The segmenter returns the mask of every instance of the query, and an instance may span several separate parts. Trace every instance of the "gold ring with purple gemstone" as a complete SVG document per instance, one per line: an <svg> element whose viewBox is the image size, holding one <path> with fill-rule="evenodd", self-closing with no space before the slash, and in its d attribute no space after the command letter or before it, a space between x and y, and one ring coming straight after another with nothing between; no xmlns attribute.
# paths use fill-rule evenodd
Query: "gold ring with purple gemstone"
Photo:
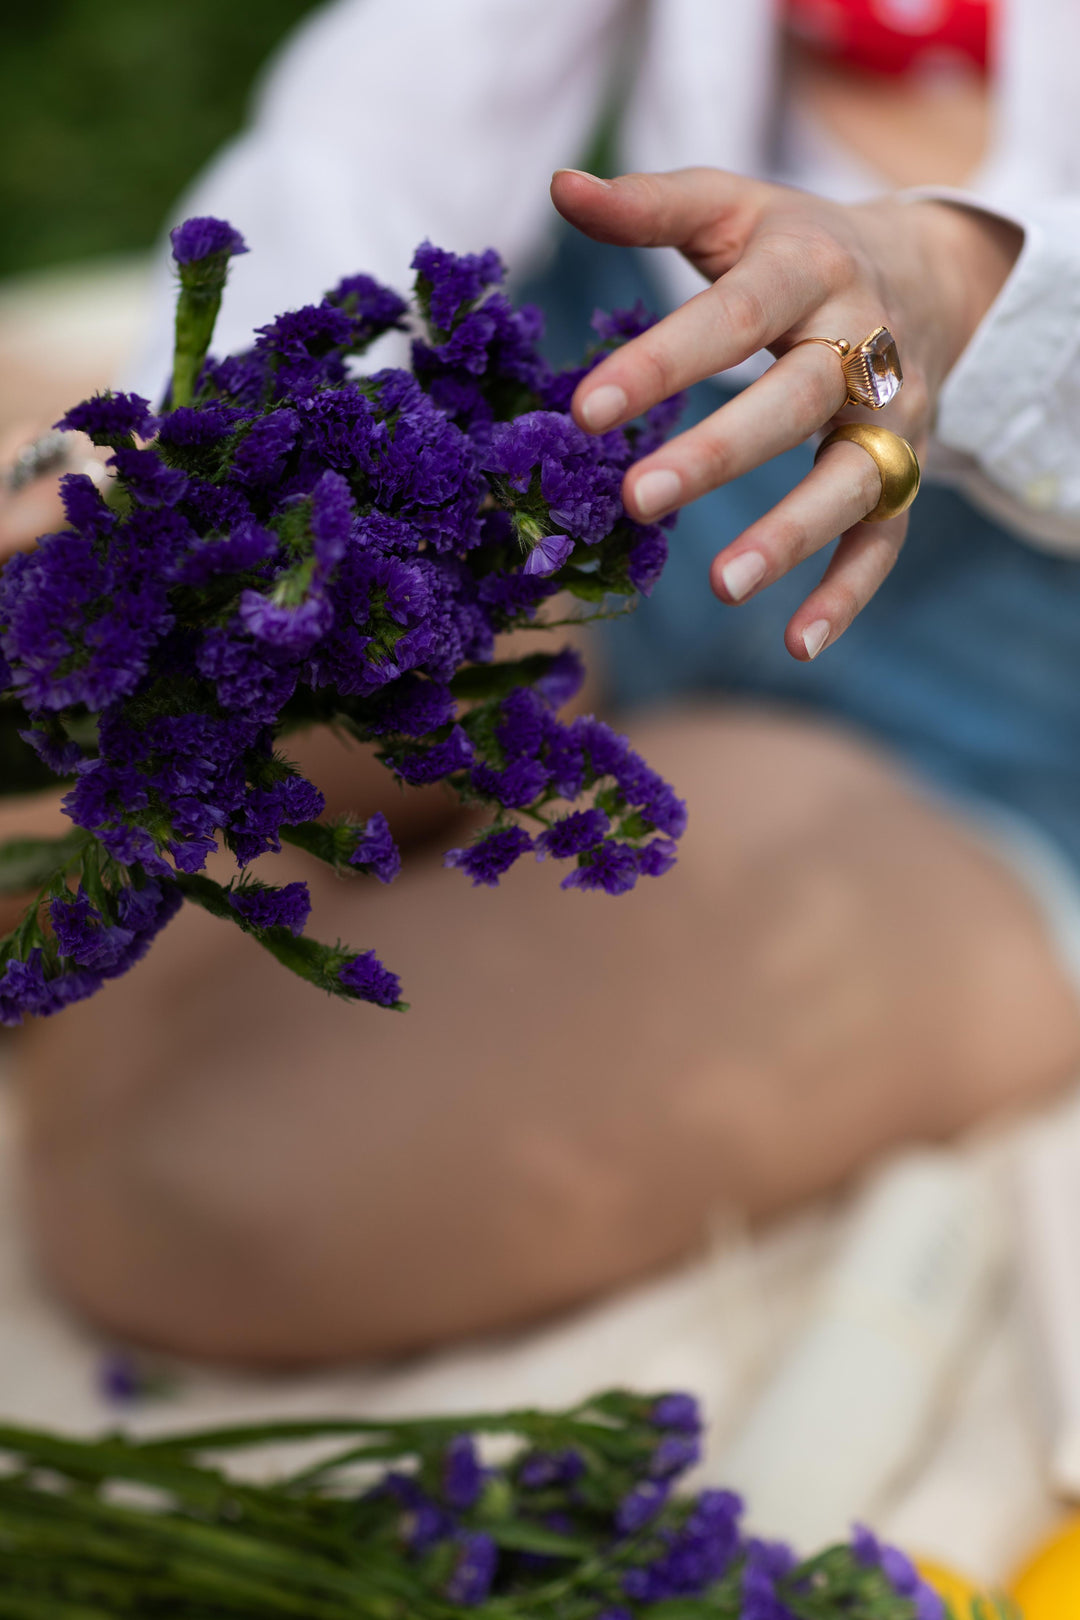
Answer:
<svg viewBox="0 0 1080 1620"><path fill-rule="evenodd" d="M886 326L879 326L854 348L846 339L829 339L822 337L809 337L798 341L792 348L811 343L821 344L831 349L840 359L848 391L845 404L863 406L875 410L881 409L895 397L904 381L895 339Z"/></svg>

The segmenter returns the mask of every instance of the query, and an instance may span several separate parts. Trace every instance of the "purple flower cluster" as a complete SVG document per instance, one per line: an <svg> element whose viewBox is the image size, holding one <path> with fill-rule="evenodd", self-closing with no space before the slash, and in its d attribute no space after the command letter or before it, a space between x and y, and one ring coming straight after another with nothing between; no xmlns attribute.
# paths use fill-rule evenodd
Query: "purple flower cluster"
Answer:
<svg viewBox="0 0 1080 1620"><path fill-rule="evenodd" d="M104 393L71 409L60 423L112 449L105 497L82 475L63 481L67 527L11 561L0 576L0 713L20 706L19 733L46 766L71 780L64 808L86 839L58 867L22 927L0 946L0 1022L57 1009L129 966L184 897L237 924L324 990L381 1005L400 1005L400 983L373 952L321 946L304 934L310 904L304 884L218 886L203 872L209 854L224 844L243 868L286 838L332 860L336 870L392 881L402 861L384 816L330 832L322 826L323 796L274 750L284 731L327 721L380 746L382 761L406 785L448 781L467 801L490 804L495 818L471 846L446 856L477 884L493 884L526 852L575 863L563 886L622 893L672 864L686 808L624 741L596 719L561 722L555 712L581 684L580 662L572 652L497 664L496 637L533 620L544 599L565 588L592 605L649 591L665 559L665 535L629 520L619 498L622 474L656 433L652 422L592 438L566 412L572 373L555 374L539 352L540 313L514 307L500 289L504 271L494 252L459 256L424 243L414 261L422 334L414 343L413 368L356 376L350 362L384 331L407 325L406 301L365 274L344 278L321 302L287 312L260 329L249 351L217 361L206 354L229 259L247 248L228 222L199 217L172 232L180 283L174 380L157 415L139 395ZM597 321L601 346L625 340L648 319L640 310ZM136 927L131 913L152 892L157 908Z"/></svg>
<svg viewBox="0 0 1080 1620"><path fill-rule="evenodd" d="M823 1620L864 1614L874 1620L945 1620L944 1605L901 1551L881 1544L871 1532L856 1526L851 1541L801 1565L788 1545L748 1536L742 1523L743 1501L730 1490L708 1488L695 1495L674 1494L675 1479L697 1463L702 1424L696 1401L689 1394L673 1393L653 1401L623 1392L610 1392L592 1402L578 1444L532 1445L499 1467L485 1466L473 1438L459 1433L421 1451L415 1472L390 1471L366 1501L391 1504L399 1540L410 1564L420 1568L433 1591L463 1608L498 1602L510 1613L530 1613L532 1589L552 1580L574 1588L574 1612L601 1620L635 1620L656 1606L678 1604L681 1615L721 1614L735 1620Z"/></svg>

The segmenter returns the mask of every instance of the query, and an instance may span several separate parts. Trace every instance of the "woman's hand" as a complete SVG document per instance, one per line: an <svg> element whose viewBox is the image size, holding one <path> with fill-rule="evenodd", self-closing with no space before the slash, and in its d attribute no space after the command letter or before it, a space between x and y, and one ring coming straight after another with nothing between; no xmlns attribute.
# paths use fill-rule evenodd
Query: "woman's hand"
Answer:
<svg viewBox="0 0 1080 1620"><path fill-rule="evenodd" d="M653 521L840 421L871 419L907 438L923 457L941 385L1006 279L1021 245L1021 232L1000 219L943 203L879 200L851 207L835 204L799 191L703 168L605 181L568 169L555 174L551 192L558 210L587 236L624 245L675 245L713 285L598 365L578 387L572 407L579 425L596 433L622 424L671 394L742 361L764 347L778 357L765 375L703 421L629 469L622 490L627 509L641 521ZM796 659L808 660L841 635L888 575L906 535L907 515L868 526L860 521L880 497L880 476L868 453L849 441L832 446L796 488L717 556L710 571L713 590L727 603L741 602L840 535L842 539L823 577L787 624L786 645ZM838 355L819 343L795 347L803 338L849 339L853 346L882 324L895 334L905 385L884 411L845 408L847 389Z"/></svg>

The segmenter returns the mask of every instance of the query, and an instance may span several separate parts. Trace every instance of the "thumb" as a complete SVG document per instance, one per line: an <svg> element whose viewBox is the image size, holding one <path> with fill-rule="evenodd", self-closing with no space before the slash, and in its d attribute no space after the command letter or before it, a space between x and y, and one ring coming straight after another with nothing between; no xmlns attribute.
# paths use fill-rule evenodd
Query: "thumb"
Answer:
<svg viewBox="0 0 1080 1620"><path fill-rule="evenodd" d="M739 259L769 188L760 182L714 168L698 167L663 173L631 173L608 181L575 169L556 170L550 190L554 205L567 221L594 240L628 246L676 246L710 277L718 276Z"/></svg>

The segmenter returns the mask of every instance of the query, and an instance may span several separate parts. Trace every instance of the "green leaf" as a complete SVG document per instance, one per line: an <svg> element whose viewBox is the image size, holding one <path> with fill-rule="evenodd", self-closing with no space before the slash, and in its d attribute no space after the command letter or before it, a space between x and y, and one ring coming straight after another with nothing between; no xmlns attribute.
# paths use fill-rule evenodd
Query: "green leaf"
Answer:
<svg viewBox="0 0 1080 1620"><path fill-rule="evenodd" d="M514 1522L494 1523L485 1520L484 1529L499 1546L514 1550L565 1558L591 1556L595 1549L589 1542L556 1533L541 1526L518 1521Z"/></svg>
<svg viewBox="0 0 1080 1620"><path fill-rule="evenodd" d="M0 895L16 895L41 889L72 866L91 841L90 835L81 829L75 829L70 833L54 839L28 837L13 839L0 846Z"/></svg>

